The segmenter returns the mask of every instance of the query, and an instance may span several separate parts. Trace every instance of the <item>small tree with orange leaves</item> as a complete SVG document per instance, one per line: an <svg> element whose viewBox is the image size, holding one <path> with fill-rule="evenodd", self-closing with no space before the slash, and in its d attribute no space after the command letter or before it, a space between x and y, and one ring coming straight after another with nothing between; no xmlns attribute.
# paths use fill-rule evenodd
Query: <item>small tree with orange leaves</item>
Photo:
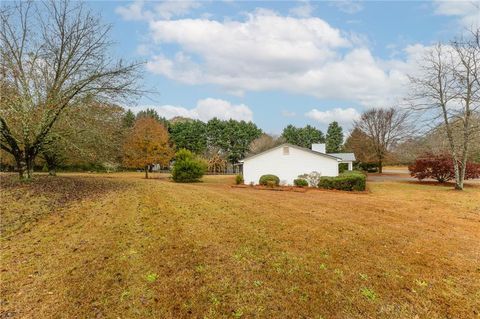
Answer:
<svg viewBox="0 0 480 319"><path fill-rule="evenodd" d="M166 128L153 118L148 117L144 117L137 120L132 130L125 140L124 147L124 158L123 162L126 167L137 168L141 167L145 169L145 178L148 178L149 165L154 164L159 164L162 166L167 166L174 155L174 151L169 144L169 137Z"/></svg>

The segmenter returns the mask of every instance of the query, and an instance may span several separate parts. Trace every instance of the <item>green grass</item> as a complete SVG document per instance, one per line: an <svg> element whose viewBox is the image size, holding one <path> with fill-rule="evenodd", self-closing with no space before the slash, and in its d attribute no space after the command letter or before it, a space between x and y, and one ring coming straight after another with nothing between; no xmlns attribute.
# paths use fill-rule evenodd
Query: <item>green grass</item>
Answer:
<svg viewBox="0 0 480 319"><path fill-rule="evenodd" d="M371 301L375 301L378 297L376 293L371 289L369 288L365 288L365 287L361 289L361 294L366 298Z"/></svg>

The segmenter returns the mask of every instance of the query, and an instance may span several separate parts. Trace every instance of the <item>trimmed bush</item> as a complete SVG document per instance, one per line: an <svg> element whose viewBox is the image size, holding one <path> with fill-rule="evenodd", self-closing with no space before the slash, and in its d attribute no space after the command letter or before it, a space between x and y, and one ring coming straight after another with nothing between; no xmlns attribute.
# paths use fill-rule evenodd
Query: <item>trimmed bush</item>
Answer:
<svg viewBox="0 0 480 319"><path fill-rule="evenodd" d="M338 177L322 177L318 185L319 188L330 189L342 190L349 191L364 191L366 187L366 176L359 172L349 172L340 174Z"/></svg>
<svg viewBox="0 0 480 319"><path fill-rule="evenodd" d="M294 180L294 185L300 187L308 187L309 184L308 184L307 180L306 180L302 178L299 178Z"/></svg>
<svg viewBox="0 0 480 319"><path fill-rule="evenodd" d="M175 162L173 166L172 173L172 179L176 182L180 182L184 183L195 182L199 181L204 174L207 168L206 163L202 160L198 158L191 152L185 149L182 149L177 152L175 156Z"/></svg>
<svg viewBox="0 0 480 319"><path fill-rule="evenodd" d="M271 174L266 174L268 175L262 175L259 180L259 184L261 185L268 186L269 183L267 182L272 181L274 186L278 186L280 182L279 177L276 176Z"/></svg>
<svg viewBox="0 0 480 319"><path fill-rule="evenodd" d="M267 183L267 187L271 188L275 188L274 187L279 185L273 180L268 180Z"/></svg>
<svg viewBox="0 0 480 319"><path fill-rule="evenodd" d="M244 179L242 175L236 175L235 180L236 185L244 184Z"/></svg>

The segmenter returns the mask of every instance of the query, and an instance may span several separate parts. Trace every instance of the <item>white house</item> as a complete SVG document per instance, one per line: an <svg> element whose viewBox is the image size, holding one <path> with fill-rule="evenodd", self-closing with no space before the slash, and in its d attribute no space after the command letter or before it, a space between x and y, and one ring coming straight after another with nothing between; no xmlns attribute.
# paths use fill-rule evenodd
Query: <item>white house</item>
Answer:
<svg viewBox="0 0 480 319"><path fill-rule="evenodd" d="M348 163L348 170L352 170L353 164L355 157L353 153L343 153L327 154L325 151L325 144L313 144L311 150L290 144L283 144L242 160L244 182L247 184L253 183L258 184L260 176L267 174L272 174L279 177L281 184L292 185L294 180L300 175L310 173L314 171L320 172L322 176L339 176L339 163Z"/></svg>

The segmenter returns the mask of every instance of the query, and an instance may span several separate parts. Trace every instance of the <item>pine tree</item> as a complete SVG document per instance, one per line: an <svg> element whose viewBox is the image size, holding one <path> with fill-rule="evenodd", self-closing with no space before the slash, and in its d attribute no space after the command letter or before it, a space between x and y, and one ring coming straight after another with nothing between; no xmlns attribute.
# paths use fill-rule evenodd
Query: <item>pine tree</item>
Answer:
<svg viewBox="0 0 480 319"><path fill-rule="evenodd" d="M123 124L123 127L126 128L130 128L134 126L136 118L134 113L129 109L124 113L124 115L122 120Z"/></svg>
<svg viewBox="0 0 480 319"><path fill-rule="evenodd" d="M334 121L335 122L330 123L327 131L326 138L326 149L327 153L336 153L341 151L342 150L343 138L344 138L343 134L343 130L341 126L339 126L338 122Z"/></svg>
<svg viewBox="0 0 480 319"><path fill-rule="evenodd" d="M302 128L298 128L292 125L289 125L283 129L282 138L288 143L302 147L306 148L310 148L314 143L325 143L325 137L321 131L312 126L308 125Z"/></svg>

